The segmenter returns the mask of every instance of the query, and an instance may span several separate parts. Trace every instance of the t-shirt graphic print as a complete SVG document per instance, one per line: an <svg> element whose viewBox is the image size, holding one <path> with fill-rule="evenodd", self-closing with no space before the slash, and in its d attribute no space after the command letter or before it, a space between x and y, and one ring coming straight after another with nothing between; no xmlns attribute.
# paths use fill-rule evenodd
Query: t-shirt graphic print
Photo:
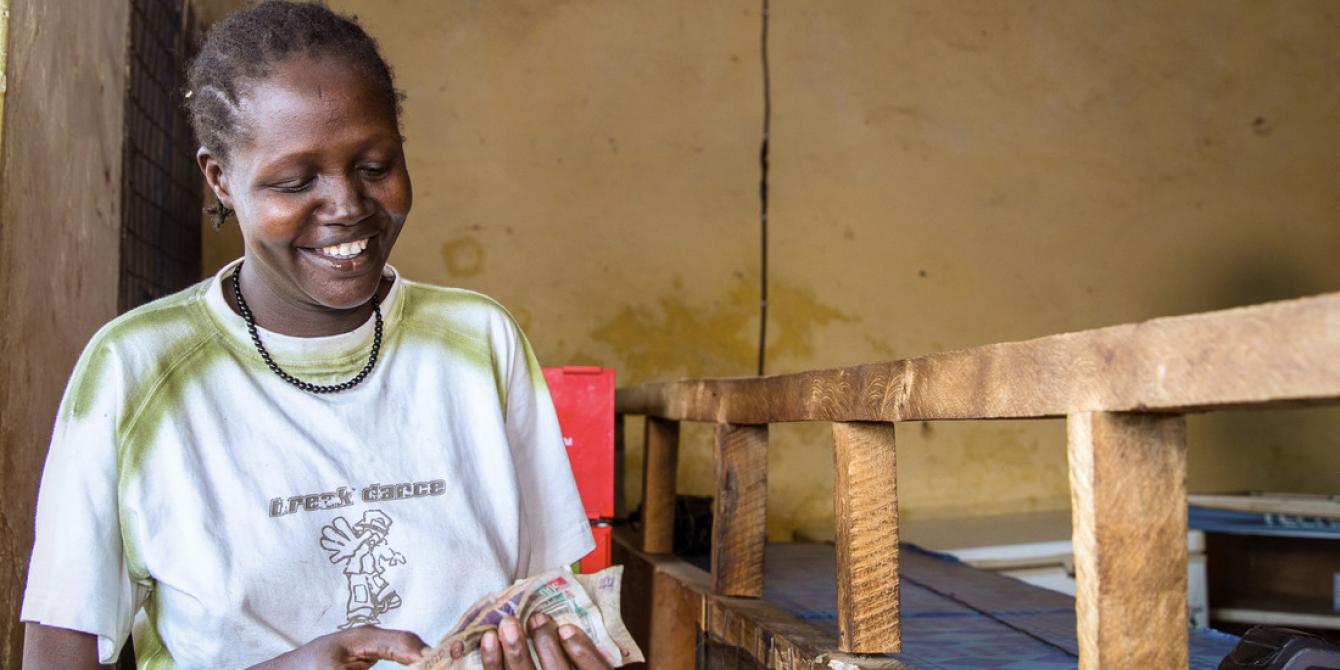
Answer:
<svg viewBox="0 0 1340 670"><path fill-rule="evenodd" d="M399 607L403 601L384 575L388 568L405 564L406 558L389 546L387 539L393 520L385 513L374 509L364 512L361 519L353 526L345 517L338 517L330 524L322 528L320 544L329 554L331 563L341 564L348 583L346 612L347 621L338 628L345 629L360 625L380 623L379 615Z"/></svg>
<svg viewBox="0 0 1340 670"><path fill-rule="evenodd" d="M100 660L112 662L131 630L140 668L245 668L341 628L372 623L438 639L474 600L528 575L577 560L593 546L544 379L527 342L505 310L479 293L417 284L397 276L383 303L383 356L362 384L341 394L313 395L288 385L265 366L220 288L236 264L197 286L129 312L104 327L87 346L62 400L39 495L36 538L21 619L98 635ZM324 385L352 377L366 363L375 325L371 320L353 331L331 337L295 338L261 329L260 336L278 364L297 377Z"/></svg>

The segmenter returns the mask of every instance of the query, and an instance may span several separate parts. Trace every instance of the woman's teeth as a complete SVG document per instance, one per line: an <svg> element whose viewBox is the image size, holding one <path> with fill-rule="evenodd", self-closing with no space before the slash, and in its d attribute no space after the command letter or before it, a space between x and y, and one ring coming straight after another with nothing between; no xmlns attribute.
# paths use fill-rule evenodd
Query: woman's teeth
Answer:
<svg viewBox="0 0 1340 670"><path fill-rule="evenodd" d="M341 259L350 259L358 256L367 248L370 237L365 239L324 247L317 249L318 253L334 258Z"/></svg>

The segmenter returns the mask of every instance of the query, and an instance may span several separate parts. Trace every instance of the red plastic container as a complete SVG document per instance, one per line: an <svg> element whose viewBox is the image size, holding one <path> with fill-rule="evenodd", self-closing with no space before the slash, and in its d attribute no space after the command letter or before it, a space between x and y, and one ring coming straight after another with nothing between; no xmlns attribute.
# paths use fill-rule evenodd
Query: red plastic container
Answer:
<svg viewBox="0 0 1340 670"><path fill-rule="evenodd" d="M581 560L581 573L593 572L610 565L610 532L609 521L614 515L614 370L600 367L566 366L559 368L545 368L543 372L554 403L572 469L597 545L594 552Z"/></svg>
<svg viewBox="0 0 1340 670"><path fill-rule="evenodd" d="M612 537L612 528L607 525L592 525L592 532L596 545L593 551L580 560L578 572L585 574L593 573L610 566L612 561L611 553Z"/></svg>

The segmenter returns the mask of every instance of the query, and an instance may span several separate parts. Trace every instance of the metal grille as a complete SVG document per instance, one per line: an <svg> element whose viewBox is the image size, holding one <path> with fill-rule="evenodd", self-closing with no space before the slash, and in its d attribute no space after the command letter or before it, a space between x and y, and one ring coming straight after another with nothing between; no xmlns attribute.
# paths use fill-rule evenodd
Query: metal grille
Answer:
<svg viewBox="0 0 1340 670"><path fill-rule="evenodd" d="M196 144L181 105L185 63L195 43L192 18L183 0L131 0L131 36L128 55L129 83L126 108L125 148L123 157L121 270L119 308L125 311L188 286L200 280L202 182L195 160Z"/></svg>

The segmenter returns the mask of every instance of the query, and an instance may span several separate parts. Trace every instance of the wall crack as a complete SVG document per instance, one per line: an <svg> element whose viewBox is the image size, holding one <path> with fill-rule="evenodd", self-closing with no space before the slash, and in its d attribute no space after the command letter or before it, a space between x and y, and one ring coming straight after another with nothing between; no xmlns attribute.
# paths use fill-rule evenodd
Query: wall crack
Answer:
<svg viewBox="0 0 1340 670"><path fill-rule="evenodd" d="M769 52L769 25L770 13L769 0L761 0L761 58L763 86L763 117L760 153L760 180L759 185L760 207L760 281L759 332L757 364L757 374L762 377L765 373L768 312L768 272L769 268L768 239L771 102L771 90Z"/></svg>

